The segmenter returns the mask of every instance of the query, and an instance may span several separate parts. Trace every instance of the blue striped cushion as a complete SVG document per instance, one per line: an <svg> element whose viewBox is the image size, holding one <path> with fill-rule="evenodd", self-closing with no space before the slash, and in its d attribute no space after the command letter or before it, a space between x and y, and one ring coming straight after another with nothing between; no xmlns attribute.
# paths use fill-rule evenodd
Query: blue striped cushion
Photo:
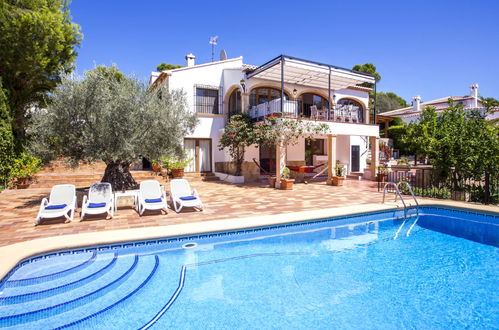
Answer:
<svg viewBox="0 0 499 330"><path fill-rule="evenodd" d="M194 196L183 196L185 197L180 197L181 200L187 200L185 201L190 200L194 200L197 198Z"/></svg>

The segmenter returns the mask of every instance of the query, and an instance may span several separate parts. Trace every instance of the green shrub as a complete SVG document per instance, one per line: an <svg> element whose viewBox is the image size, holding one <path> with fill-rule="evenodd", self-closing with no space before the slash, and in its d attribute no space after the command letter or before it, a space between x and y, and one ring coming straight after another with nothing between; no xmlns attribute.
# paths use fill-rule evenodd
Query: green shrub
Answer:
<svg viewBox="0 0 499 330"><path fill-rule="evenodd" d="M6 95L2 87L2 82L0 78L0 184L5 185L11 178L10 169L11 171L11 162L14 155L14 140L11 123L11 118L9 108L7 104L7 100Z"/></svg>
<svg viewBox="0 0 499 330"><path fill-rule="evenodd" d="M32 177L35 173L41 169L41 161L40 159L25 152L23 152L17 157L12 160L10 172L12 178L28 178Z"/></svg>

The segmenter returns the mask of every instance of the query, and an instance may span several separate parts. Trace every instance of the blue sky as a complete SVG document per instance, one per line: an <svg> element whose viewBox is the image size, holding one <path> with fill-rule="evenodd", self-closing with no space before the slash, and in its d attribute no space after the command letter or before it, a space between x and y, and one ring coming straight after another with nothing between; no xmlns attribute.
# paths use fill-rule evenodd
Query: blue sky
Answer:
<svg viewBox="0 0 499 330"><path fill-rule="evenodd" d="M221 1L105 0L74 0L70 7L73 21L81 25L84 36L77 60L77 71L81 73L98 65L116 63L123 72L146 79L160 62L185 65L184 56L189 53L195 54L197 63L209 62L211 58L210 36L219 35L219 42L215 51L216 59L222 47L230 57L244 56L244 63L259 65L281 53L349 68L356 64L373 62L382 77L378 90L395 92L410 102L411 97L420 94L423 101L451 95L466 95L470 84L478 82L480 95L499 98L499 20L499 0L367 1L244 1Z"/></svg>

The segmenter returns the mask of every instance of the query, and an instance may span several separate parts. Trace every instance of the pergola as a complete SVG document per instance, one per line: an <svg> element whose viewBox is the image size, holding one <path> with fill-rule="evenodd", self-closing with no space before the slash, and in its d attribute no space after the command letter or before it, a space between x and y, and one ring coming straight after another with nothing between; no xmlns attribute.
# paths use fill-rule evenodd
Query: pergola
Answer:
<svg viewBox="0 0 499 330"><path fill-rule="evenodd" d="M362 84L372 84L376 93L376 80L374 76L370 74L347 69L331 65L298 58L286 55L280 55L255 69L247 73L247 78L254 77L273 81L280 82L281 86L281 99L284 99L284 84L291 84L324 89L328 89L328 99L330 105L331 103L332 91L352 87L358 87ZM374 111L373 113L376 120L376 102L374 102ZM281 112L283 112L283 102L281 102Z"/></svg>
<svg viewBox="0 0 499 330"><path fill-rule="evenodd" d="M281 100L284 100L284 88L285 84L291 84L324 89L328 89L328 101L331 106L332 91L352 87L362 87L363 84L369 84L374 87L374 91L376 96L376 79L374 75L347 69L327 64L307 60L285 55L280 55L251 71L246 74L247 78L257 78L279 82L281 85ZM331 182L333 174L333 167L336 162L336 135L328 134L328 183ZM280 183L281 170L285 165L281 145L276 146L276 174L277 178L276 183L278 187ZM371 136L371 154L372 160L371 173L374 178L378 160L378 141L376 137ZM373 113L374 119L374 123L376 123L376 100L375 98ZM281 109L280 110L282 114L284 102L280 102ZM328 111L328 120L330 115L330 111Z"/></svg>

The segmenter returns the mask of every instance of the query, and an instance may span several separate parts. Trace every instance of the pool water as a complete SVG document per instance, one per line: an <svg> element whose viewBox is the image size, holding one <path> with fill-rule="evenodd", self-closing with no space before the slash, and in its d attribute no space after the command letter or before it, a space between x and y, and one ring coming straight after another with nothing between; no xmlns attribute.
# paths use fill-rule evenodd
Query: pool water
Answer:
<svg viewBox="0 0 499 330"><path fill-rule="evenodd" d="M438 207L422 207L418 214L405 219L400 211L381 212L241 231L105 246L57 253L30 259L20 264L0 284L0 327L23 329L82 328L108 329L139 328L161 329L170 328L193 329L298 329L321 328L335 329L456 328L497 328L499 321L499 299L497 293L499 281L498 251L499 241L499 216Z"/></svg>

